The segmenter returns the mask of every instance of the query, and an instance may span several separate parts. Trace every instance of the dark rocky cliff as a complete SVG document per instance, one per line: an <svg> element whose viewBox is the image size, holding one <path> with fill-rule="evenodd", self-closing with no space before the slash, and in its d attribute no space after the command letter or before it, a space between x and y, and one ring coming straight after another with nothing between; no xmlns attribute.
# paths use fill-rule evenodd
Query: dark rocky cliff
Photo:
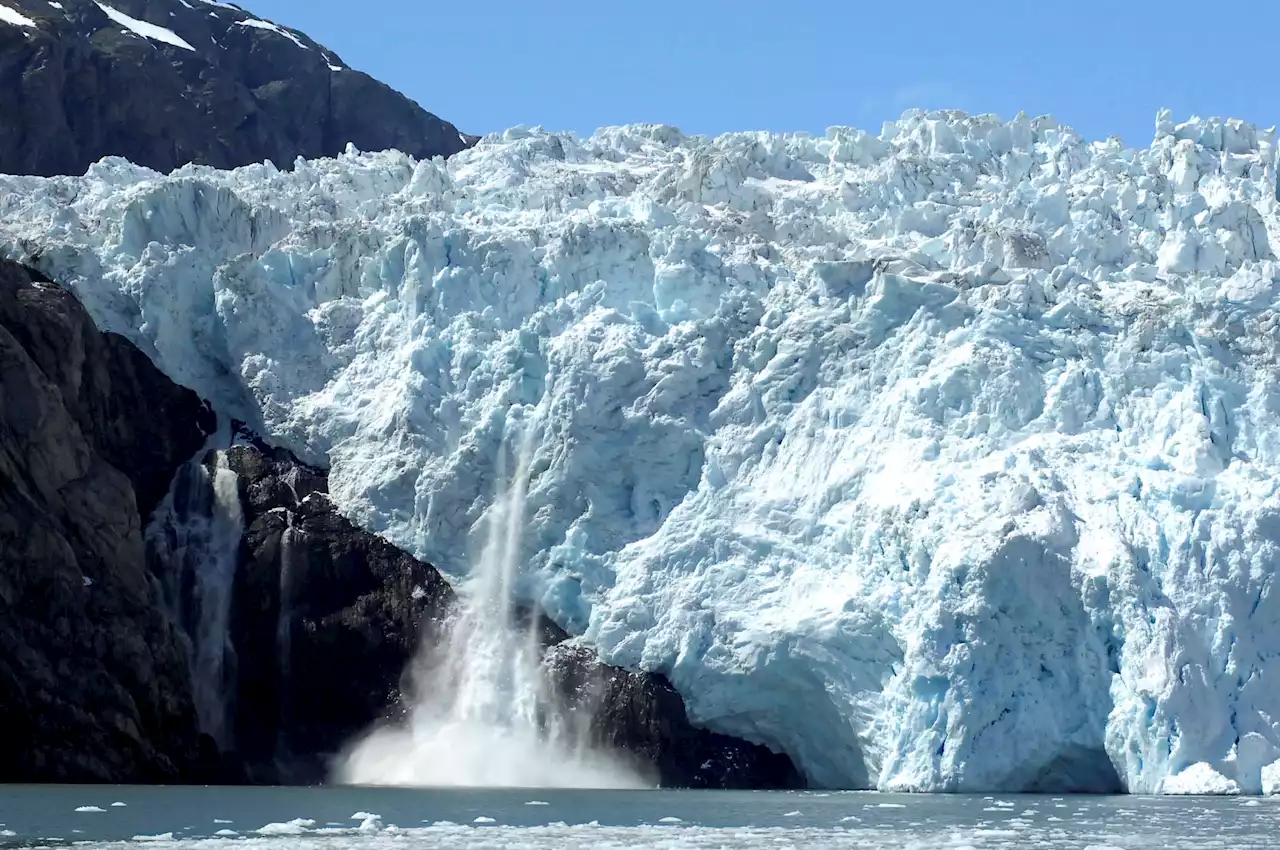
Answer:
<svg viewBox="0 0 1280 850"><path fill-rule="evenodd" d="M141 518L162 498L176 469L200 448L213 424L213 415L194 394L173 384L124 338L100 333L73 296L12 263L0 261L0 729L0 782L44 780L73 781L160 782L213 772L209 744L198 733L180 634L158 606L158 579L145 568Z"/></svg>
<svg viewBox="0 0 1280 850"><path fill-rule="evenodd" d="M327 777L327 759L372 723L393 711L399 696L399 680L421 639L431 640L455 601L452 590L435 569L409 556L374 535L359 530L339 514L328 499L326 473L301 464L288 453L259 444L234 446L227 453L228 466L237 473L244 516L246 549L235 580L230 636L239 660L233 712L236 751L253 780L315 783Z"/></svg>
<svg viewBox="0 0 1280 850"><path fill-rule="evenodd" d="M349 67L334 53L301 33L263 20L231 4L176 0L63 0L56 5L45 0L5 0L33 26L0 23L0 172L14 174L82 174L91 163L111 154L165 172L192 162L226 169L268 159L285 169L297 159L337 155L350 143L363 150L399 149L420 159L456 153L476 141L382 83Z"/></svg>

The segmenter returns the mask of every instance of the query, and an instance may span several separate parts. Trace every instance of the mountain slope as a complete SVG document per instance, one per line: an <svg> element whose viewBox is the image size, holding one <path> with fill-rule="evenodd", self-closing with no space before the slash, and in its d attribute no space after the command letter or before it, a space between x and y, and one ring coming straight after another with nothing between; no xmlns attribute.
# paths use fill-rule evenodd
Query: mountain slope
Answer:
<svg viewBox="0 0 1280 850"><path fill-rule="evenodd" d="M117 156L165 172L190 162L225 168L270 160L281 168L291 167L296 158L336 155L350 143L363 150L400 149L418 158L452 155L475 141L378 81L347 66L338 56L301 33L267 22L229 3L188 0L1 0L0 29L0 172L15 174L79 174L104 156Z"/></svg>
<svg viewBox="0 0 1280 850"><path fill-rule="evenodd" d="M529 493L525 588L560 625L600 648L604 662L663 673L684 697L693 721L788 752L816 784L938 790L1182 790L1197 775L1258 789L1263 767L1279 758L1280 601L1272 586L1280 544L1280 348L1280 267L1274 135L1237 122L1160 119L1149 149L1088 142L1050 119L910 113L879 136L837 128L823 138L743 132L711 140L651 126L604 129L588 140L516 129L439 164L384 153L310 162L285 175L256 165L230 173L192 167L167 178L114 160L83 179L0 178L0 223L14 237L8 249L73 285L101 326L130 336L170 374L309 460L330 463L330 494L344 515L455 576L466 570L470 533L486 514L509 411L540 427Z"/></svg>

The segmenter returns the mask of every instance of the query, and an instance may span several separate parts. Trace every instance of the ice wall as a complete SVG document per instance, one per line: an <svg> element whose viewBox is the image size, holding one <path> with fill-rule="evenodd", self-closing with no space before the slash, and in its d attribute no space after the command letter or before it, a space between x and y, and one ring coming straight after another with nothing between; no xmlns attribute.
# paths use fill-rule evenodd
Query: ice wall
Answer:
<svg viewBox="0 0 1280 850"><path fill-rule="evenodd" d="M457 575L472 561L509 410L546 404L550 423L532 456L521 589L614 662L669 674L698 722L788 751L816 784L926 790L1254 787L1280 754L1280 601L1272 580L1280 558L1280 234L1274 133L1229 120L1174 121L1162 112L1149 149L1086 141L1054 120L910 112L876 136L840 127L819 138L740 132L712 140L653 125L603 129L588 139L515 128L445 162L354 152L281 172L266 164L227 173L192 167L166 177L109 159L82 178L0 178L0 231L11 238L6 250L74 286L100 324L137 342L171 375L309 459L331 463L330 491L351 519Z"/></svg>

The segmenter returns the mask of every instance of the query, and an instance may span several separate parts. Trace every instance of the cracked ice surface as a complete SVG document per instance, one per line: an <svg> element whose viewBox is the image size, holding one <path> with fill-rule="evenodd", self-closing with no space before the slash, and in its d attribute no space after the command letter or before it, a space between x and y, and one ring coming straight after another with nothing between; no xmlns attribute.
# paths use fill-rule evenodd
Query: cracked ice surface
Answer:
<svg viewBox="0 0 1280 850"><path fill-rule="evenodd" d="M330 464L333 496L350 518L458 576L494 490L496 458L517 421L540 428L529 493L525 591L614 663L667 672L698 722L788 751L816 784L934 790L1102 788L1117 780L1130 791L1260 789L1280 756L1280 424L1280 236L1274 134L1233 121L1159 119L1148 150L1087 142L1053 120L910 112L878 135L836 128L822 138L742 132L711 140L652 125L605 129L586 140L521 128L490 137L446 162L355 152L280 172L267 164L226 172L190 167L167 177L109 159L81 178L0 178L0 221L9 251L74 287L100 324L143 345L166 372L306 457Z"/></svg>

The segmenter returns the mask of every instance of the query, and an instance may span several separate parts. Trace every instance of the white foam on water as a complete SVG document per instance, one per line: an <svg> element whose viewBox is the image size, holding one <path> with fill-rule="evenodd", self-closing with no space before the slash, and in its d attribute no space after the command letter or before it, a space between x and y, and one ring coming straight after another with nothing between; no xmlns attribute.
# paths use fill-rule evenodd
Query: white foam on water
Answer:
<svg viewBox="0 0 1280 850"><path fill-rule="evenodd" d="M1255 837L1216 836L1207 828L1182 836L1163 829L1158 832L1069 833L1056 829L1037 830L992 828L875 829L822 827L792 829L748 827L712 828L681 826L625 827L555 823L537 827L473 826L443 824L407 830L391 826L372 834L353 830L303 829L248 839L253 847L274 850L324 850L338 845L355 850L381 850L385 848L432 848L504 850L626 850L633 848L660 848L664 850L760 850L783 847L825 850L1067 850L1274 850L1275 837L1260 833ZM168 850L194 850L247 841L239 836L223 834L214 839L174 839L171 833L134 838ZM108 848L127 848L128 842L95 845Z"/></svg>

